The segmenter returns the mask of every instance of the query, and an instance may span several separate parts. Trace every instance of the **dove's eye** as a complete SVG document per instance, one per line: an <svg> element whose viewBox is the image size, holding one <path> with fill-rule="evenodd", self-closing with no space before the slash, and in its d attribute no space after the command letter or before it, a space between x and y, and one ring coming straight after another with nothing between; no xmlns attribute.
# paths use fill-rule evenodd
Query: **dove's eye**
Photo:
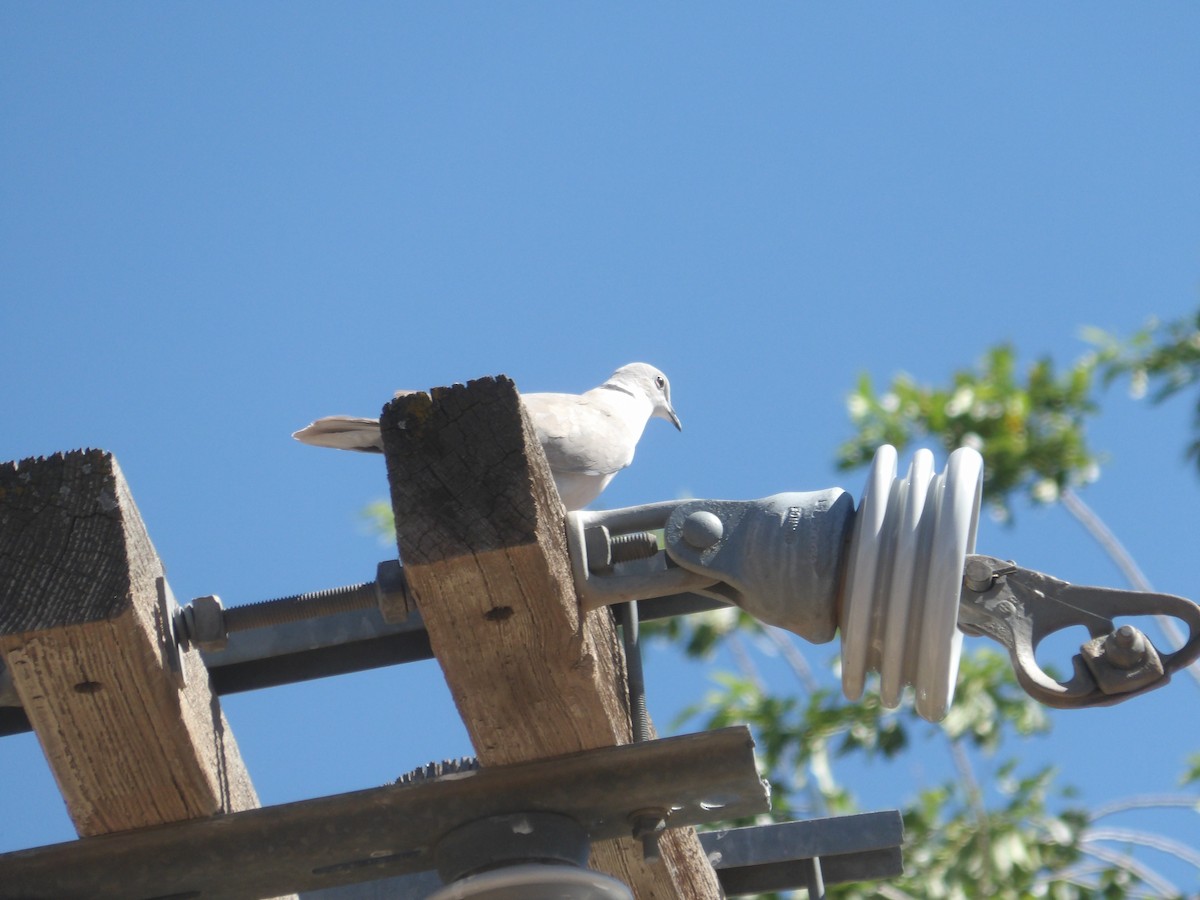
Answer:
<svg viewBox="0 0 1200 900"><path fill-rule="evenodd" d="M659 375L660 376L656 376L655 381L656 386L660 389L664 388L665 384L665 380L663 376Z"/></svg>

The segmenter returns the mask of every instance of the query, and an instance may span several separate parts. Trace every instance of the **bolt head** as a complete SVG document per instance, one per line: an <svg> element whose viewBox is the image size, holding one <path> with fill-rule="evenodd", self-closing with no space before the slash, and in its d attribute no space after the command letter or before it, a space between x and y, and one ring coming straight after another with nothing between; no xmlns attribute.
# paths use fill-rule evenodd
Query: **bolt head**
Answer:
<svg viewBox="0 0 1200 900"><path fill-rule="evenodd" d="M588 568L593 574L609 574L612 570L612 552L610 532L606 526L600 525L586 529L584 539Z"/></svg>
<svg viewBox="0 0 1200 900"><path fill-rule="evenodd" d="M687 516L682 525L682 538L689 545L698 550L706 550L716 545L721 539L723 535L723 524L720 518L710 511L704 510L698 510Z"/></svg>
<svg viewBox="0 0 1200 900"><path fill-rule="evenodd" d="M1139 631L1132 626L1127 624L1119 627L1113 634L1113 639L1116 644L1123 648L1129 648L1133 646L1139 636Z"/></svg>
<svg viewBox="0 0 1200 900"><path fill-rule="evenodd" d="M967 560L964 571L964 583L971 590L977 593L983 593L989 590L994 582L994 576L991 566L983 559L972 557Z"/></svg>
<svg viewBox="0 0 1200 900"><path fill-rule="evenodd" d="M1126 624L1121 626L1104 639L1104 654L1111 664L1120 669L1129 670L1141 665L1145 661L1147 654L1147 640L1137 627Z"/></svg>

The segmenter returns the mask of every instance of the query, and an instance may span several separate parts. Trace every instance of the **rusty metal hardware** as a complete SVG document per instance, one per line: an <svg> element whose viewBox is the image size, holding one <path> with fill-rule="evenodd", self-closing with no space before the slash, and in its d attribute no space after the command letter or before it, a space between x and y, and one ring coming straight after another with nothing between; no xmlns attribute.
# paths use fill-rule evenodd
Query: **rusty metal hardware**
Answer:
<svg viewBox="0 0 1200 900"><path fill-rule="evenodd" d="M1030 696L1049 707L1070 708L1112 705L1167 684L1172 674L1200 658L1200 606L1179 596L1076 585L990 556L974 555L967 557L957 623L966 634L990 637L1006 647L1019 683ZM1052 633L1081 624L1092 636L1072 659L1073 676L1065 682L1056 682L1038 665L1034 654L1040 642ZM1166 615L1183 621L1190 631L1186 644L1170 653L1161 653L1134 624L1115 625L1115 617Z"/></svg>

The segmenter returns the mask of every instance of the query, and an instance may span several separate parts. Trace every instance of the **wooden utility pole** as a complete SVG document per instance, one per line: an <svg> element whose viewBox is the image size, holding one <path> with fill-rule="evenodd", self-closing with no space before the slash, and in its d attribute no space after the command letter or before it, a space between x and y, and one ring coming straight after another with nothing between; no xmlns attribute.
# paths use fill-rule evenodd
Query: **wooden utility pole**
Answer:
<svg viewBox="0 0 1200 900"><path fill-rule="evenodd" d="M167 610L171 602L163 570L115 458L103 451L88 450L0 465L0 650L24 709L38 736L79 835L89 836L258 807L256 795L198 652L177 652Z"/></svg>
<svg viewBox="0 0 1200 900"><path fill-rule="evenodd" d="M433 647L482 764L486 766L519 762L629 742L631 735L622 653L610 613L605 609L582 615L573 585L563 525L563 511L543 453L512 382L502 376L400 397L385 406L381 421L400 555ZM641 843L628 838L594 845L591 865L629 884L638 898L719 898L719 882L691 828L666 831L661 841L661 862L644 862Z"/></svg>

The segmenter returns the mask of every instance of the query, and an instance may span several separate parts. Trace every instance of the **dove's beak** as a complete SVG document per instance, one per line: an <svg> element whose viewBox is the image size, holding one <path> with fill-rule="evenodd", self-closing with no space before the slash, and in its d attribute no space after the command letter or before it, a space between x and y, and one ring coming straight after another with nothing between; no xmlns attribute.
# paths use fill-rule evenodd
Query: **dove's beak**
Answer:
<svg viewBox="0 0 1200 900"><path fill-rule="evenodd" d="M669 419L678 431L682 431L681 421L673 408L668 407L666 411Z"/></svg>

